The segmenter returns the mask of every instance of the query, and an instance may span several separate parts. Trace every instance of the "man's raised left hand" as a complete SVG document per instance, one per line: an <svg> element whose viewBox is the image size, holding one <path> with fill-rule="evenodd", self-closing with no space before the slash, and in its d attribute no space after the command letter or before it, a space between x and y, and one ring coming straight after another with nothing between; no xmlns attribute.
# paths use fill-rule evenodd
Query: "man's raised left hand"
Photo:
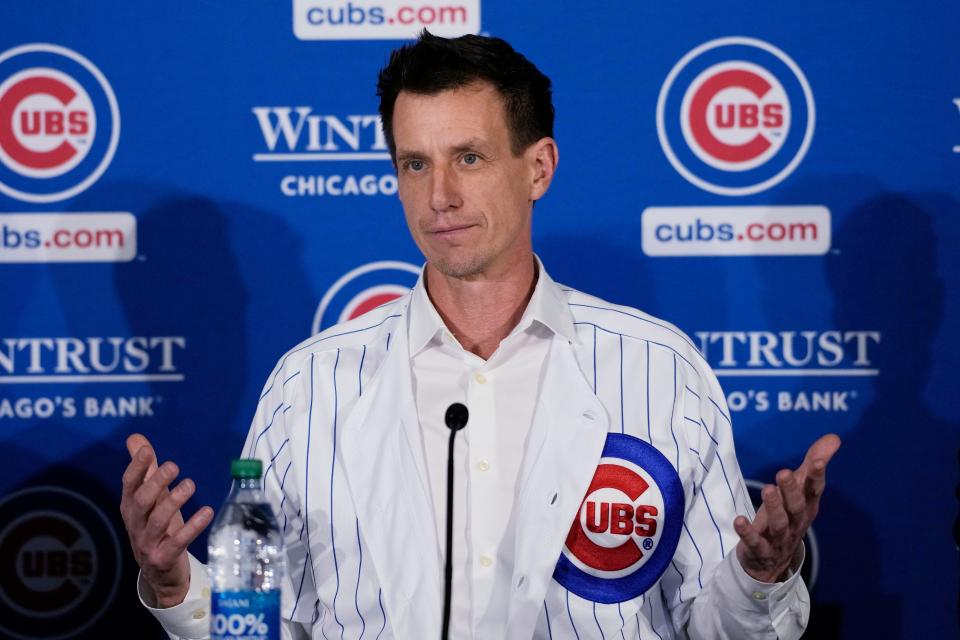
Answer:
<svg viewBox="0 0 960 640"><path fill-rule="evenodd" d="M766 485L762 492L762 503L752 523L746 517L738 516L734 522L734 528L740 537L736 550L737 558L746 572L757 581L772 583L784 580L803 538L818 512L820 499L825 487L826 466L842 444L838 436L829 434L820 438L811 446L799 468L794 471L783 469L776 474L776 485Z"/></svg>

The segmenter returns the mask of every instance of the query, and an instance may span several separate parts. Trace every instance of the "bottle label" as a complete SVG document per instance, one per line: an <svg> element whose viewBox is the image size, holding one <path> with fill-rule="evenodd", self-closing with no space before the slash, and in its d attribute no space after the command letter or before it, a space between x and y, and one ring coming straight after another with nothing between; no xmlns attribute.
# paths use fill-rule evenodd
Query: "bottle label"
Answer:
<svg viewBox="0 0 960 640"><path fill-rule="evenodd" d="M280 640L280 589L274 589L269 591L261 592L249 590L237 590L216 592L212 593L211 628L211 640Z"/></svg>

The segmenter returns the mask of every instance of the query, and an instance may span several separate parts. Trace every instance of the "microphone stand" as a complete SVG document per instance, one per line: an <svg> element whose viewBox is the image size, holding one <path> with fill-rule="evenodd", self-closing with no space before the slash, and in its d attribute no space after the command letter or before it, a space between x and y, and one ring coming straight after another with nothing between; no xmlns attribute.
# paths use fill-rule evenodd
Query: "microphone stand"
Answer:
<svg viewBox="0 0 960 640"><path fill-rule="evenodd" d="M462 403L453 403L447 410L445 414L445 424L449 428L447 478L445 548L446 546L444 573L444 600L443 607L442 640L448 640L451 610L452 588L452 538L453 516L454 472L454 445L456 433L466 426L469 414L467 408Z"/></svg>

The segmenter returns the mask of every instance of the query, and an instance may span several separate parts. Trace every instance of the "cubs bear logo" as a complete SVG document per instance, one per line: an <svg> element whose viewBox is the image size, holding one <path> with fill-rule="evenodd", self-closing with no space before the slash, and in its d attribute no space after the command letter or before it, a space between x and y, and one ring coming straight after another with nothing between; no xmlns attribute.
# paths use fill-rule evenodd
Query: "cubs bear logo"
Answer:
<svg viewBox="0 0 960 640"><path fill-rule="evenodd" d="M695 48L679 60L665 79L658 98L656 118L658 136L664 153L671 164L687 181L708 192L730 196L741 196L761 192L783 181L801 162L811 144L815 123L815 108L811 88L800 67L785 53L769 43L751 38L729 37L709 41Z"/></svg>
<svg viewBox="0 0 960 640"><path fill-rule="evenodd" d="M679 476L666 458L650 444L630 435L611 433L607 438L597 469L570 529L553 577L556 581L575 594L592 601L609 604L633 599L648 590L659 578L672 558L678 543L684 515L684 496Z"/></svg>
<svg viewBox="0 0 960 640"><path fill-rule="evenodd" d="M6 496L0 502L0 637L26 640L92 637L87 633L112 604L121 578L120 543L113 525L100 508L86 496L60 486L30 486Z"/></svg>
<svg viewBox="0 0 960 640"><path fill-rule="evenodd" d="M29 44L0 52L0 192L9 197L32 203L56 202L75 196L95 183L111 163L119 141L120 119L116 98L105 75L86 58L67 48L49 44Z"/></svg>

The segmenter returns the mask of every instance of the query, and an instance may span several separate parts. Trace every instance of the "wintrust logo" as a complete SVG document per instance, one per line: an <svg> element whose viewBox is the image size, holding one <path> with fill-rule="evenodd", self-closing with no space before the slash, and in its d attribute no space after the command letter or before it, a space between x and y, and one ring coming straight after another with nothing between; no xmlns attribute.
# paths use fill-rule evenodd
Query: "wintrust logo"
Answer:
<svg viewBox="0 0 960 640"><path fill-rule="evenodd" d="M303 164L323 163L328 166L344 163L364 162L389 163L390 157L379 116L375 114L326 114L308 106L258 106L251 108L263 141L263 148L252 155L256 163ZM303 173L285 173L279 176L279 191L286 197L319 196L394 196L398 187L396 177L388 165L383 167L386 171L361 173L330 171Z"/></svg>
<svg viewBox="0 0 960 640"><path fill-rule="evenodd" d="M820 376L874 376L879 374L873 363L872 351L881 341L881 332L872 330L824 331L700 331L695 333L701 352L719 376L764 376L797 375Z"/></svg>
<svg viewBox="0 0 960 640"><path fill-rule="evenodd" d="M138 417L154 417L163 401L162 395L139 395L135 392L72 394L72 386L106 384L109 390L121 389L117 383L144 383L178 383L186 380L179 364L187 343L184 336L110 336L106 337L24 337L0 339L0 389L0 420L31 420L91 418L108 419Z"/></svg>
<svg viewBox="0 0 960 640"><path fill-rule="evenodd" d="M26 202L47 203L67 199L85 190L98 180L112 161L119 140L120 118L116 97L104 74L86 58L67 48L49 44L29 44L0 52L0 193Z"/></svg>
<svg viewBox="0 0 960 640"><path fill-rule="evenodd" d="M316 111L310 106L257 106L252 109L267 151L254 154L254 161L302 160L323 158L334 160L390 160L389 155L379 116L375 114L334 115Z"/></svg>
<svg viewBox="0 0 960 640"><path fill-rule="evenodd" d="M719 195L738 196L759 193L783 181L800 164L808 149L814 133L815 109L810 85L799 66L785 53L769 43L751 38L729 37L706 42L683 56L667 75L658 98L656 118L659 141L669 162L686 180L700 188Z"/></svg>
<svg viewBox="0 0 960 640"><path fill-rule="evenodd" d="M882 343L881 331L859 329L854 330L716 331L699 331L694 333L700 350L718 377L732 378L725 383L727 404L733 413L748 410L759 412L846 412L852 410L864 387L864 380L881 375L876 363L875 352Z"/></svg>
<svg viewBox="0 0 960 640"><path fill-rule="evenodd" d="M455 37L469 33L477 33L480 29L480 0L466 0L451 2L422 2L403 0L293 0L293 25L295 36L303 40L348 40L409 39L414 38L425 28L442 37Z"/></svg>
<svg viewBox="0 0 960 640"><path fill-rule="evenodd" d="M184 336L113 336L109 337L25 337L0 339L0 384L32 384L58 382L179 382L185 379L178 366L178 358L187 346Z"/></svg>

